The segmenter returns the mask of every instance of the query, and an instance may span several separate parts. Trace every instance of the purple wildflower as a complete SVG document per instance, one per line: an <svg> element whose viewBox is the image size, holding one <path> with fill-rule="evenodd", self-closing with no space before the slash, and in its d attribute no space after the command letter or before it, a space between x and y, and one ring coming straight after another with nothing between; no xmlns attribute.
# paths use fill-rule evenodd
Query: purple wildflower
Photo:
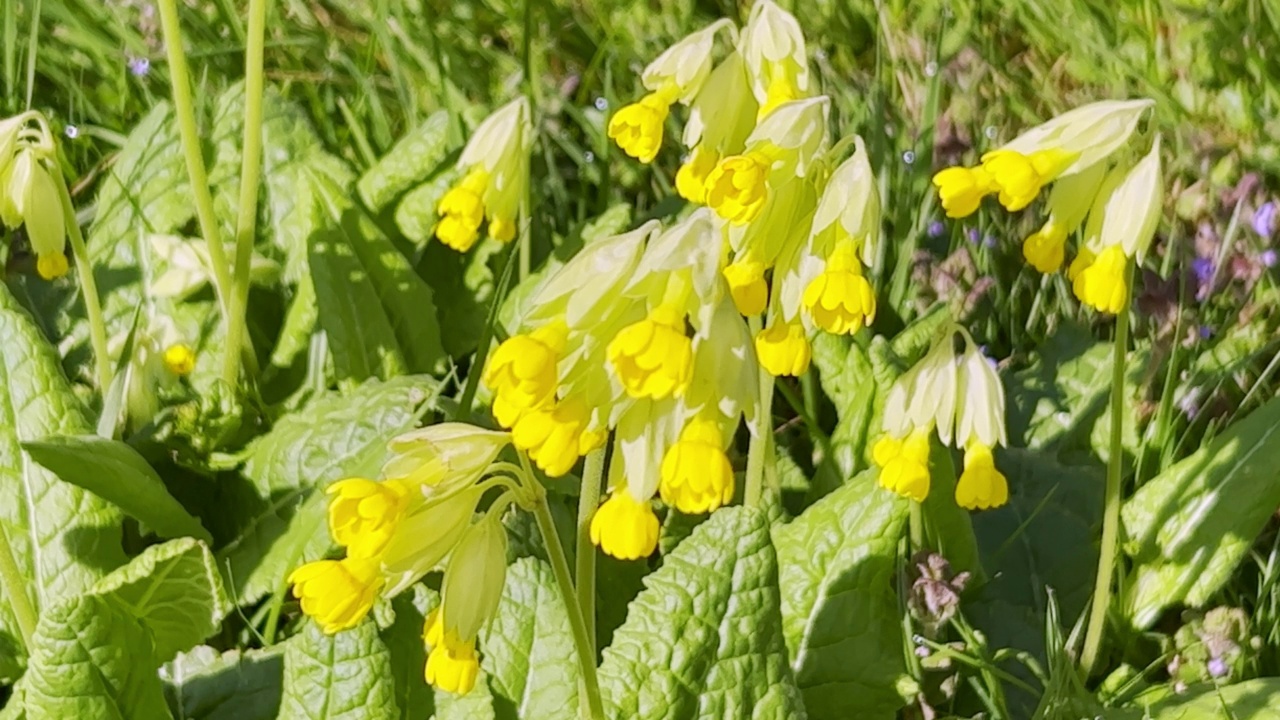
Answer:
<svg viewBox="0 0 1280 720"><path fill-rule="evenodd" d="M1255 231L1261 236L1265 238L1270 238L1277 228L1277 206L1275 202L1269 201L1258 208L1255 212L1252 219L1252 225Z"/></svg>
<svg viewBox="0 0 1280 720"><path fill-rule="evenodd" d="M980 236L978 230L975 228L971 228L966 231L966 236L969 242L976 244L979 242Z"/></svg>
<svg viewBox="0 0 1280 720"><path fill-rule="evenodd" d="M942 236L945 232L945 225L941 221L935 220L928 224L927 233L930 238L937 238Z"/></svg>
<svg viewBox="0 0 1280 720"><path fill-rule="evenodd" d="M143 57L129 58L127 65L130 73L136 77L144 77L149 73L150 67L150 59Z"/></svg>
<svg viewBox="0 0 1280 720"><path fill-rule="evenodd" d="M1277 263L1277 251L1273 249L1268 249L1259 254L1259 261L1263 267L1269 268L1274 267Z"/></svg>
<svg viewBox="0 0 1280 720"><path fill-rule="evenodd" d="M1197 280L1201 285L1206 284L1211 280L1216 266L1210 258L1199 257L1192 261L1191 266Z"/></svg>
<svg viewBox="0 0 1280 720"><path fill-rule="evenodd" d="M1177 401L1178 409L1190 420L1194 420L1200 411L1200 404L1203 393L1202 389L1198 387L1194 387L1189 389L1183 397Z"/></svg>
<svg viewBox="0 0 1280 720"><path fill-rule="evenodd" d="M1215 679L1224 677L1229 673L1230 669L1225 661L1220 657L1212 657L1207 664L1207 669L1210 675Z"/></svg>
<svg viewBox="0 0 1280 720"><path fill-rule="evenodd" d="M1213 333L1212 328L1206 325L1201 325L1198 329L1198 335L1201 340L1206 340L1212 337Z"/></svg>
<svg viewBox="0 0 1280 720"><path fill-rule="evenodd" d="M997 239L992 234L987 234L983 236L982 242L984 246L989 249L994 249L997 244Z"/></svg>

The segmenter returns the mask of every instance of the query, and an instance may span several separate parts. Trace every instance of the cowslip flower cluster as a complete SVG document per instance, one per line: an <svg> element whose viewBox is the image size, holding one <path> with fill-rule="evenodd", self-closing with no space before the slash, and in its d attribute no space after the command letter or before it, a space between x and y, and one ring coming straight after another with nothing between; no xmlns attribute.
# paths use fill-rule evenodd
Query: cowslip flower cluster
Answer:
<svg viewBox="0 0 1280 720"><path fill-rule="evenodd" d="M378 480L355 477L329 484L328 525L334 543L346 549L343 558L307 562L288 576L304 613L314 619L324 632L331 634L354 627L366 617L379 597L393 597L445 562L440 606L430 614L424 627L424 642L430 650L424 671L428 683L450 692L465 694L475 685L479 665L476 642L480 630L495 612L505 583L507 536L500 516L511 504L529 509L541 489L516 466L495 459L510 442L511 434L458 423L443 423L404 434L389 442L390 456ZM477 514L482 498L489 501L485 510Z"/></svg>
<svg viewBox="0 0 1280 720"><path fill-rule="evenodd" d="M439 241L458 252L467 252L479 238L481 225L487 221L488 236L505 244L515 239L520 210L529 183L529 158L532 139L532 124L529 102L521 96L490 114L476 129L456 162L460 178L439 200L436 211L440 218L435 231Z"/></svg>
<svg viewBox="0 0 1280 720"><path fill-rule="evenodd" d="M1028 263L1043 273L1057 272L1065 262L1067 237L1084 226L1084 234L1067 274L1080 301L1102 312L1119 313L1129 297L1129 260L1141 262L1157 225L1163 197L1158 136L1145 156L1135 162L1128 144L1142 118L1155 103L1149 99L1098 102L1076 108L1027 131L1005 145L983 155L978 166L945 168L932 178L948 217L963 218L976 211L985 197L993 194L1010 213L1027 207L1045 186L1052 185L1047 202L1048 217L1042 227L1023 241L1023 253Z"/></svg>
<svg viewBox="0 0 1280 720"><path fill-rule="evenodd" d="M647 163L658 156L669 103L659 112L641 112L663 88L690 108L682 139L688 153L674 180L678 193L691 203L711 209L724 239L724 265L721 271L736 309L745 317L765 316L753 339L759 364L772 375L802 375L812 359L809 337L816 331L854 334L875 319L876 297L865 269L877 258L881 219L878 189L863 142L854 136L831 146L828 135L829 99L815 93L809 75L805 41L797 20L771 0L758 0L740 32L724 19L684 38L646 68L642 80L651 95L616 112L608 131L626 153ZM717 37L725 38L719 62L715 62ZM851 145L855 151L841 162Z"/></svg>
<svg viewBox="0 0 1280 720"><path fill-rule="evenodd" d="M964 329L952 323L938 335L924 358L897 379L887 395L882 428L884 433L872 448L873 461L880 469L880 486L921 503L930 492L930 440L935 432L940 442L964 451L964 469L955 487L956 504L968 509L988 509L1006 504L1009 492L1005 476L994 466L993 447L1007 444L1004 390L993 365ZM964 348L959 354L955 347L957 334Z"/></svg>
<svg viewBox="0 0 1280 720"><path fill-rule="evenodd" d="M42 278L49 280L65 275L69 269L65 252L66 234L65 220L59 189L52 170L56 161L56 150L47 122L39 112L30 111L0 121L0 221L10 230L23 225L37 260L37 271Z"/></svg>

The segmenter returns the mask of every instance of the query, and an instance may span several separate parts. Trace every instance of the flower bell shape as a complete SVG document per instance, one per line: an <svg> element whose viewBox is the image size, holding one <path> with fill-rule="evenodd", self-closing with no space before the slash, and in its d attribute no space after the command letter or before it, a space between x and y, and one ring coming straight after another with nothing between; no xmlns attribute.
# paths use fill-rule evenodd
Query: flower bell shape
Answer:
<svg viewBox="0 0 1280 720"><path fill-rule="evenodd" d="M1002 506L1008 501L1008 484L1004 475L996 468L991 447L976 442L965 451L963 472L957 481L955 492L956 503L961 507L972 510L983 510Z"/></svg>
<svg viewBox="0 0 1280 720"><path fill-rule="evenodd" d="M504 447L511 442L511 433L484 429L465 423L449 422L435 424L402 434L392 439L388 444L391 456L382 468L383 478L400 482L419 491L442 492L471 484L478 480Z"/></svg>
<svg viewBox="0 0 1280 720"><path fill-rule="evenodd" d="M879 484L886 489L918 502L923 502L928 495L930 484L929 459L930 447L928 430L921 428L913 431L904 438L898 438L888 434L881 437L873 447L873 460L880 469Z"/></svg>
<svg viewBox="0 0 1280 720"><path fill-rule="evenodd" d="M869 282L862 274L861 266L855 254L855 247L851 242L838 245L827 260L824 270L805 289L802 300L804 306L815 325L832 334L854 334L875 319L876 308L875 294Z"/></svg>
<svg viewBox="0 0 1280 720"><path fill-rule="evenodd" d="M37 257L37 272L47 281L65 275L70 267L65 254L66 230L59 191L52 176L44 166L35 148L28 147L19 150L0 174L7 182L0 190L0 216L7 227L15 227L20 223L25 225L30 244Z"/></svg>
<svg viewBox="0 0 1280 720"><path fill-rule="evenodd" d="M302 611L316 621L325 633L331 634L354 627L367 615L383 583L377 560L354 558L340 560L323 560L305 564L293 571L287 580L293 587L293 593L300 601Z"/></svg>
<svg viewBox="0 0 1280 720"><path fill-rule="evenodd" d="M1129 260L1120 244L1108 247L1096 256L1086 248L1082 248L1073 262L1068 274L1074 293L1081 302L1100 312L1116 314L1124 310L1129 296Z"/></svg>
<svg viewBox="0 0 1280 720"><path fill-rule="evenodd" d="M528 452L530 459L550 477L559 477L570 471L580 457L599 447L607 437L605 432L591 429L591 411L579 397L567 397L552 405L540 407L521 416L512 430L513 445Z"/></svg>
<svg viewBox="0 0 1280 720"><path fill-rule="evenodd" d="M901 438L918 428L928 429L936 427L940 438L945 445L950 443L955 422L959 379L953 344L954 332L948 331L938 336L925 357L895 381L886 398L883 420L883 429L892 436Z"/></svg>
<svg viewBox="0 0 1280 720"><path fill-rule="evenodd" d="M379 482L362 478L351 478L332 483L325 490L330 497L328 512L329 529L334 542L347 548L348 557L369 559L378 557L393 535L410 500L410 488L397 481Z"/></svg>
<svg viewBox="0 0 1280 720"><path fill-rule="evenodd" d="M1103 185L1090 213L1086 229L1086 246L1097 255L1106 248L1119 245L1125 255L1141 263L1154 236L1162 212L1164 195L1160 154L1161 142L1157 135L1149 152L1138 162L1126 171L1117 170Z"/></svg>
<svg viewBox="0 0 1280 720"><path fill-rule="evenodd" d="M431 649L425 669L427 683L456 694L466 694L473 688L478 674L478 658L475 648L477 636L482 628L496 612L505 582L507 563L507 542L506 531L498 514L490 514L469 528L452 553L445 571L441 591L441 605L429 618L424 630L424 640Z"/></svg>
<svg viewBox="0 0 1280 720"><path fill-rule="evenodd" d="M663 303L651 310L646 318L623 329L609 343L606 353L614 374L630 397L659 399L682 394L689 383L692 366L692 342L685 332L685 312L674 304Z"/></svg>
<svg viewBox="0 0 1280 720"><path fill-rule="evenodd" d="M865 264L872 263L877 254L881 228L881 205L878 186L864 142L860 136L854 136L855 152L834 170L817 204L810 231L816 250L825 254L832 245L848 242L853 244L856 252Z"/></svg>
<svg viewBox="0 0 1280 720"><path fill-rule="evenodd" d="M563 321L557 320L546 324L530 333L512 336L499 345L491 357L481 379L495 394L493 408L496 419L504 427L511 428L522 413L545 404L554 399L557 386L557 361L564 350L569 328Z"/></svg>
<svg viewBox="0 0 1280 720"><path fill-rule="evenodd" d="M958 448L965 448L979 443L988 447L1007 444L1004 390L993 362L987 358L979 348L970 343L960 358L957 369L957 390L955 443Z"/></svg>
<svg viewBox="0 0 1280 720"><path fill-rule="evenodd" d="M592 519L589 530L592 542L608 555L621 560L635 560L650 556L656 550L659 532L659 522L648 500L640 501L623 485L615 487L603 504L598 508Z"/></svg>
<svg viewBox="0 0 1280 720"><path fill-rule="evenodd" d="M446 245L460 252L468 250L478 239L481 220L487 219L489 236L501 242L508 242L515 238L518 209L526 192L529 180L529 157L532 140L532 122L528 101L521 96L496 110L478 126L460 155L457 166L463 178L443 196L436 208L441 218L436 230L437 237Z"/></svg>
<svg viewBox="0 0 1280 720"><path fill-rule="evenodd" d="M739 44L751 78L752 89L759 106L759 116L762 120L784 103L807 97L809 78L805 41L799 24L795 17L770 0L758 0L753 6Z"/></svg>
<svg viewBox="0 0 1280 720"><path fill-rule="evenodd" d="M1063 266L1067 236L1081 226L1088 213L1105 175L1105 162L1097 164L1060 180L1054 184L1048 199L1049 217L1043 226L1024 241L1023 254L1028 263L1038 271L1045 274L1056 272Z"/></svg>
<svg viewBox="0 0 1280 720"><path fill-rule="evenodd" d="M407 587L432 570L454 549L468 528L484 490L479 486L463 488L452 493L420 502L412 502L399 521L379 556L383 573L389 580L386 595L393 595Z"/></svg>
<svg viewBox="0 0 1280 720"><path fill-rule="evenodd" d="M718 421L707 418L694 418L683 430L678 441L668 449L662 462L659 492L664 502L685 514L698 514L710 512L730 502L734 492L734 477L732 467L724 451L724 440Z"/></svg>
<svg viewBox="0 0 1280 720"><path fill-rule="evenodd" d="M1155 102L1146 99L1126 101L1107 101L1089 104L1065 113L1027 131L1002 147L983 155L980 167L946 168L932 178L948 217L961 218L973 213L986 195L995 193L1008 211L1017 211L1030 203L1046 184L1086 170L1107 159L1129 140L1142 117Z"/></svg>
<svg viewBox="0 0 1280 720"><path fill-rule="evenodd" d="M683 144L690 149L690 154L677 173L676 186L680 195L692 203L705 204L707 178L722 157L741 153L749 136L754 128L758 107L750 86L747 69L740 53L736 51L731 53L715 68L690 106L689 118L685 125L682 138Z"/></svg>
<svg viewBox="0 0 1280 720"><path fill-rule="evenodd" d="M803 326L799 321L790 322L776 320L758 333L755 339L755 350L761 366L773 376L800 376L806 372L811 362L812 351Z"/></svg>
<svg viewBox="0 0 1280 720"><path fill-rule="evenodd" d="M759 260L749 256L727 265L723 271L723 275L729 286L733 301L739 313L745 316L753 316L764 312L768 299L768 285L765 280L765 264Z"/></svg>

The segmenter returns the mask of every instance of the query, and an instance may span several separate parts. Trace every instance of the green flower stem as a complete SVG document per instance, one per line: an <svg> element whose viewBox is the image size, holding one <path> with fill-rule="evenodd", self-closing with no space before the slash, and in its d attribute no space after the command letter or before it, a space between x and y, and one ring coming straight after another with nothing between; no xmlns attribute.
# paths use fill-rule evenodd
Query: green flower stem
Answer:
<svg viewBox="0 0 1280 720"><path fill-rule="evenodd" d="M603 447L586 455L579 497L577 522L575 584L577 599L583 617L594 662L596 646L595 587L596 563L596 550L590 538L590 524L598 505L605 464L605 451Z"/></svg>
<svg viewBox="0 0 1280 720"><path fill-rule="evenodd" d="M1081 665L1086 677L1090 674L1098 658L1110 603L1116 556L1118 548L1121 495L1121 477L1123 453L1122 440L1124 410L1124 393L1129 325L1129 313L1132 290L1132 264L1128 263L1124 272L1126 280L1124 309L1117 316L1113 361L1113 373L1110 400L1111 421L1109 451L1104 500L1104 510L1100 554L1091 607L1081 658Z"/></svg>
<svg viewBox="0 0 1280 720"><path fill-rule="evenodd" d="M576 597L568 563L551 515L545 492L541 490L532 508L555 576L559 591L566 606L576 649L582 678L581 708L582 718L589 720L601 720L605 718L598 682L595 658L594 643L588 635L587 625ZM521 452L522 464L529 465L526 456ZM527 471L532 481L532 471Z"/></svg>
<svg viewBox="0 0 1280 720"><path fill-rule="evenodd" d="M757 408L757 434L751 438L748 450L744 495L744 505L757 508L762 500L766 460L768 456L768 448L772 438L771 411L775 379L769 372L759 369L759 394ZM752 337L758 332L758 327L752 327ZM753 321L753 325L759 325L759 319Z"/></svg>
<svg viewBox="0 0 1280 720"><path fill-rule="evenodd" d="M267 0L250 0L248 10L248 33L245 60L245 107L240 188L235 239L236 245L233 284L234 289L229 307L228 335L223 358L223 379L233 387L238 378L241 356L244 349L247 305L250 282L250 271L257 217L257 202L261 176L263 105L264 78L263 69L265 23Z"/></svg>
<svg viewBox="0 0 1280 720"><path fill-rule="evenodd" d="M30 8L32 12L28 42L27 55L25 109L30 110L32 106L39 43L41 8L41 0L35 0Z"/></svg>
<svg viewBox="0 0 1280 720"><path fill-rule="evenodd" d="M910 551L912 553L924 550L923 504L914 500L909 500L909 529Z"/></svg>
<svg viewBox="0 0 1280 720"><path fill-rule="evenodd" d="M200 137L191 90L190 75L182 40L176 0L157 0L168 58L174 107L179 125L188 174L201 231L208 245L214 284L229 339L232 334L231 298L233 285L230 269L221 237L200 144Z"/></svg>
<svg viewBox="0 0 1280 720"><path fill-rule="evenodd" d="M75 258L75 266L85 305L95 363L95 372L100 391L105 397L112 380L112 365L109 356L107 334L101 306L100 298L83 234L77 220L74 206L64 176L57 162L51 164L54 183L58 188L65 224Z"/></svg>
<svg viewBox="0 0 1280 720"><path fill-rule="evenodd" d="M27 582L18 566L4 526L0 522L0 584L14 614L23 640L23 644L29 653L32 647L32 640L37 622L38 616L26 593Z"/></svg>

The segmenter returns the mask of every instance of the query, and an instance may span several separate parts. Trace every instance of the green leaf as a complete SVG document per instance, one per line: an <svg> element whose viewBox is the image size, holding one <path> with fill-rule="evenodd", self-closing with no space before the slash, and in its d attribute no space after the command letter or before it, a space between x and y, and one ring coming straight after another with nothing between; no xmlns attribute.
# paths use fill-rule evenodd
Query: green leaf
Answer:
<svg viewBox="0 0 1280 720"><path fill-rule="evenodd" d="M927 545L946 557L956 571L968 571L978 576L984 574L970 511L957 505L955 498L957 475L951 449L942 445L935 437L931 442L930 465L931 480L929 494L922 504L922 513L925 519L924 528Z"/></svg>
<svg viewBox="0 0 1280 720"><path fill-rule="evenodd" d="M104 577L91 591L115 599L150 631L154 640L156 656L163 661L195 646L216 632L230 607L213 556L206 545L194 539L182 538L149 548L125 566Z"/></svg>
<svg viewBox="0 0 1280 720"><path fill-rule="evenodd" d="M219 564L239 604L253 603L279 588L284 577L299 563L320 558L332 545L323 523L325 504L323 494L315 492L331 482L353 476L376 477L386 457L386 442L415 426L424 409L433 405L439 388L435 380L414 375L383 382L372 379L347 394L329 393L319 397L297 411L284 417L252 446L243 473L246 484L243 495L231 504L232 528L229 541L218 551Z"/></svg>
<svg viewBox="0 0 1280 720"><path fill-rule="evenodd" d="M280 720L382 720L400 717L395 701L389 652L379 637L376 624L370 619L355 628L332 635L325 635L316 623L307 621L305 630L287 642L284 657L284 676Z"/></svg>
<svg viewBox="0 0 1280 720"><path fill-rule="evenodd" d="M777 549L780 586L786 589L781 598L782 621L796 684L804 695L804 706L810 718L893 718L903 702L894 685L905 672L899 605L892 588L898 546L910 503L878 487L874 471L865 471L812 506L792 522L773 528L773 540Z"/></svg>
<svg viewBox="0 0 1280 720"><path fill-rule="evenodd" d="M1143 708L1108 710L1103 717L1108 720L1228 720L1280 720L1280 678L1259 678L1224 687L1205 689L1171 697Z"/></svg>
<svg viewBox="0 0 1280 720"><path fill-rule="evenodd" d="M573 637L566 610L549 565L534 558L522 558L509 567L501 601L494 617L481 636L484 666L489 673L491 688L512 702L520 718L550 718L563 714L567 708L577 708L580 676Z"/></svg>
<svg viewBox="0 0 1280 720"><path fill-rule="evenodd" d="M1122 507L1127 552L1133 557L1135 567L1124 600L1125 614L1136 628L1148 628L1167 606L1183 603L1198 607L1210 601L1235 570L1280 503L1280 483L1275 472L1280 463L1280 398L1274 398L1225 430L1209 444L1144 484Z"/></svg>
<svg viewBox="0 0 1280 720"><path fill-rule="evenodd" d="M662 567L645 579L646 588L631 604L627 621L615 634L612 644L605 650L600 671L601 688L610 717L642 718L790 718L803 716L803 703L791 675L782 627L777 564L764 513L751 507L730 507L716 511L665 559Z"/></svg>
<svg viewBox="0 0 1280 720"><path fill-rule="evenodd" d="M161 683L156 671L158 664L150 634L132 614L112 598L95 595L86 595L60 603L43 614L36 630L28 670L21 683L23 702L28 720L88 718L107 720L128 720L171 717L165 702Z"/></svg>
<svg viewBox="0 0 1280 720"><path fill-rule="evenodd" d="M438 206L439 202L459 177L459 173L453 170L445 170L406 193L396 207L394 217L396 225L403 235L420 247L427 244L434 236L435 229L439 219ZM442 246L448 252L458 255L464 255L449 248ZM433 288L440 290L433 282Z"/></svg>
<svg viewBox="0 0 1280 720"><path fill-rule="evenodd" d="M175 717L181 720L276 720L279 711L282 690L283 654L279 647L266 650L231 650L221 654L209 646L199 646L167 663L161 669L160 674L166 683L164 690L168 704Z"/></svg>
<svg viewBox="0 0 1280 720"><path fill-rule="evenodd" d="M488 318L489 307L496 287L495 272L490 262L502 263L511 253L502 243L486 238L477 243L467 254L459 253L438 242L429 243L423 250L417 264L418 271L430 286L437 297L447 298L447 302L441 302L436 308L445 350L457 358L475 350Z"/></svg>
<svg viewBox="0 0 1280 720"><path fill-rule="evenodd" d="M367 207L374 211L379 210L407 188L427 178L439 165L451 149L448 142L449 116L446 111L437 111L405 135L359 179L358 188L361 197Z"/></svg>
<svg viewBox="0 0 1280 720"><path fill-rule="evenodd" d="M170 538L191 536L207 542L213 542L208 532L168 491L161 478L140 454L127 444L93 435L70 435L48 437L36 442L23 443L23 447L35 461L52 471L65 481L81 487L110 502L132 517L142 522L161 537Z"/></svg>
<svg viewBox="0 0 1280 720"><path fill-rule="evenodd" d="M436 691L435 700L436 713L434 720L496 720L499 716L495 709L495 699L489 685L490 679L482 667L475 686L469 693L460 696L440 690Z"/></svg>
<svg viewBox="0 0 1280 720"><path fill-rule="evenodd" d="M24 591L38 614L50 609L61 599L81 594L106 572L124 563L119 513L104 500L66 482L36 463L20 444L53 435L89 433L92 429L91 421L63 375L56 354L5 288L0 287L0 384L0 519L18 569L27 581L24 587L8 587L0 607L0 630L15 638L21 637L7 594Z"/></svg>
<svg viewBox="0 0 1280 720"><path fill-rule="evenodd" d="M414 372L439 372L445 361L431 288L415 274L407 261L368 217L356 211L347 211L337 225L312 235L310 242L310 266L318 302L320 324L327 334L338 377L360 379L374 377L387 378Z"/></svg>
<svg viewBox="0 0 1280 720"><path fill-rule="evenodd" d="M438 604L438 594L417 583L410 590L392 599L392 606L395 616L394 622L380 633L389 653L394 683L394 695L402 720L417 720L431 716L434 710L435 690L425 682L424 672L427 655L424 645L423 636L426 615Z"/></svg>

